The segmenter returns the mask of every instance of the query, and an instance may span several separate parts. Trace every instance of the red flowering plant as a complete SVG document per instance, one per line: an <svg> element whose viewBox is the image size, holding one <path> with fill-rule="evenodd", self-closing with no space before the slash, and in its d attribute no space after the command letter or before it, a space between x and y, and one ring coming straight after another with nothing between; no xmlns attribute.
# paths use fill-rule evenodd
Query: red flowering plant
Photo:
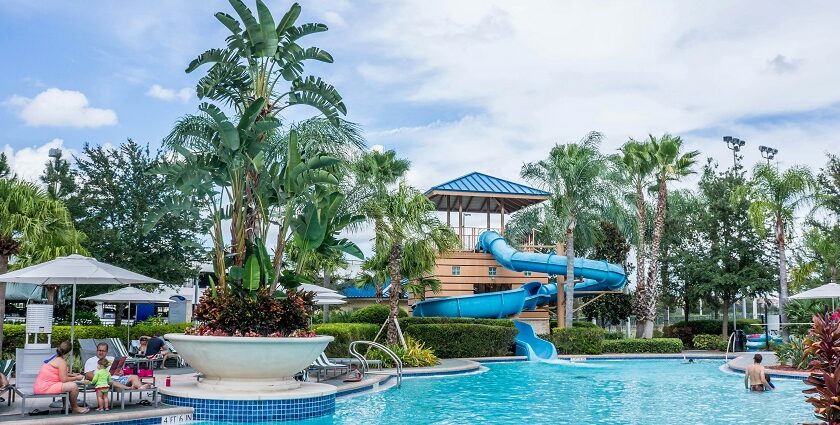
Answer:
<svg viewBox="0 0 840 425"><path fill-rule="evenodd" d="M814 406L816 417L824 422L832 425L840 424L840 309L832 314L814 315L812 327L809 332L809 336L805 340L805 353L814 357L809 366L815 369L804 382L811 387L802 392L809 395L806 401Z"/></svg>

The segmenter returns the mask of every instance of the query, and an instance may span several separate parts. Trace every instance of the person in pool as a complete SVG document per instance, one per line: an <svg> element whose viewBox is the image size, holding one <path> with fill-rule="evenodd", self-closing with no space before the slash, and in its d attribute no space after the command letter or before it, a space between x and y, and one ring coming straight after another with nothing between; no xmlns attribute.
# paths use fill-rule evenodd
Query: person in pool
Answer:
<svg viewBox="0 0 840 425"><path fill-rule="evenodd" d="M761 364L763 359L761 354L757 353L754 356L754 363L746 368L745 373L745 378L744 382L746 388L752 391L763 391L770 390L772 387L766 378L766 373L764 368Z"/></svg>

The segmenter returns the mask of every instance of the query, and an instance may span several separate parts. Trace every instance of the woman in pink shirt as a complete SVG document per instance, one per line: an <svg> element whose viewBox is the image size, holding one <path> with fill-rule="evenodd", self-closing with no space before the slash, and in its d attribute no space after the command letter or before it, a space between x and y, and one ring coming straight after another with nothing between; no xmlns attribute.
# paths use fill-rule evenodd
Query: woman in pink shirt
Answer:
<svg viewBox="0 0 840 425"><path fill-rule="evenodd" d="M71 352L71 347L68 341L61 342L56 350L57 355L47 362L42 365L36 378L33 389L35 394L55 394L65 392L69 392L69 397L72 409L76 413L87 413L90 409L79 407L77 402L79 391L76 382L84 379L84 376L80 374L70 374L66 359L67 355Z"/></svg>

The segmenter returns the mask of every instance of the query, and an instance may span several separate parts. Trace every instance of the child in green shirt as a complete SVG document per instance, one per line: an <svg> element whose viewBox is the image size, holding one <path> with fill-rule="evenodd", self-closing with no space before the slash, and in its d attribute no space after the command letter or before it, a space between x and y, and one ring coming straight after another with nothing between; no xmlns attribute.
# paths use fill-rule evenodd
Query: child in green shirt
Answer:
<svg viewBox="0 0 840 425"><path fill-rule="evenodd" d="M98 362L98 368L91 381L95 388L98 406L97 411L109 411L110 409L108 396L108 392L110 388L111 375L108 369L110 362L105 358L101 358Z"/></svg>

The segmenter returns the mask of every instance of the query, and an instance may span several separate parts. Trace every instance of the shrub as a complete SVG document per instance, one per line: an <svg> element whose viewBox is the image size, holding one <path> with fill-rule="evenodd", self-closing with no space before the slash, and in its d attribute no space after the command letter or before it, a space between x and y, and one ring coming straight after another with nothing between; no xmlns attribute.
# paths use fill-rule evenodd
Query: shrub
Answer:
<svg viewBox="0 0 840 425"><path fill-rule="evenodd" d="M76 353L80 349L78 339L103 339L113 337L120 338L124 344L128 344L128 330L126 326L115 327L111 326L76 326L74 338ZM3 356L14 357L16 348L23 348L25 341L25 324L5 324L4 333ZM142 323L130 327L131 339L137 339L141 335L153 335L158 332L162 335L168 333L182 333L191 324L157 325L151 325ZM55 346L62 341L70 339L70 326L60 326L53 326L52 342Z"/></svg>
<svg viewBox="0 0 840 425"><path fill-rule="evenodd" d="M663 329L664 337L675 337L681 339L685 346L691 347L694 335L707 334L713 335L721 333L722 327L722 320L692 320L687 323L683 321L668 326ZM737 320L738 329L744 329L745 333L750 334L763 332L763 328L757 325L761 321L754 319L741 319ZM730 320L729 329L731 331L733 327L733 323Z"/></svg>
<svg viewBox="0 0 840 425"><path fill-rule="evenodd" d="M712 350L725 351L726 349L727 341L725 340L719 335L700 334L694 336L692 340L692 345L695 349L704 350Z"/></svg>
<svg viewBox="0 0 840 425"><path fill-rule="evenodd" d="M469 318L430 317L409 317L400 320L400 324L403 329L416 324L478 324L492 326L515 327L513 320L503 319L491 319Z"/></svg>
<svg viewBox="0 0 840 425"><path fill-rule="evenodd" d="M632 339L608 340L603 342L603 351L607 353L680 353L683 349L683 344L681 340L677 338L655 338L653 339Z"/></svg>
<svg viewBox="0 0 840 425"><path fill-rule="evenodd" d="M551 342L556 346L558 353L563 354L601 354L605 331L599 328L585 327L573 327L571 328L553 328L550 337Z"/></svg>
<svg viewBox="0 0 840 425"><path fill-rule="evenodd" d="M652 337L655 338L662 338L664 337L664 333L663 331L658 329L654 329L652 333Z"/></svg>
<svg viewBox="0 0 840 425"><path fill-rule="evenodd" d="M607 340L611 340L624 339L626 335L622 332L606 332L604 335L604 339Z"/></svg>
<svg viewBox="0 0 840 425"><path fill-rule="evenodd" d="M518 332L515 328L503 326L492 326L481 324L459 323L431 323L427 324L412 324L404 329L405 334L424 343L440 358L480 357L505 356L512 354L515 336Z"/></svg>
<svg viewBox="0 0 840 425"><path fill-rule="evenodd" d="M350 321L356 323L369 323L381 325L387 320L390 310L390 306L387 304L373 304L357 310L352 313L351 316ZM400 308L399 310L398 317L400 318L409 316L404 309Z"/></svg>
<svg viewBox="0 0 840 425"><path fill-rule="evenodd" d="M433 351L422 342L408 336L405 336L406 347L405 348L399 343L388 346L402 361L404 367L424 367L433 366L439 363L438 359L435 355ZM373 359L382 361L385 367L394 367L395 365L391 357L380 350L375 348L371 348L366 357L369 359Z"/></svg>
<svg viewBox="0 0 840 425"><path fill-rule="evenodd" d="M330 323L328 324L317 324L312 327L313 331L319 335L329 335L334 337L334 341L330 342L325 351L329 357L349 357L349 345L352 341L365 340L369 341L373 340L380 327L374 324L362 323Z"/></svg>
<svg viewBox="0 0 840 425"><path fill-rule="evenodd" d="M256 334L263 336L290 335L309 326L309 312L312 308L312 293L289 291L282 300L275 297L274 292L266 287L250 293L233 291L224 296L212 297L205 293L200 302L195 308L194 313L195 319L204 323L196 330L197 334L211 333L221 335Z"/></svg>
<svg viewBox="0 0 840 425"><path fill-rule="evenodd" d="M574 321L572 324L574 328L600 328L598 325L589 321Z"/></svg>
<svg viewBox="0 0 840 425"><path fill-rule="evenodd" d="M806 339L791 335L788 343L778 344L771 344L776 355L780 363L784 365L788 365L800 369L808 369L810 362L815 359L813 356L805 351L806 345Z"/></svg>

